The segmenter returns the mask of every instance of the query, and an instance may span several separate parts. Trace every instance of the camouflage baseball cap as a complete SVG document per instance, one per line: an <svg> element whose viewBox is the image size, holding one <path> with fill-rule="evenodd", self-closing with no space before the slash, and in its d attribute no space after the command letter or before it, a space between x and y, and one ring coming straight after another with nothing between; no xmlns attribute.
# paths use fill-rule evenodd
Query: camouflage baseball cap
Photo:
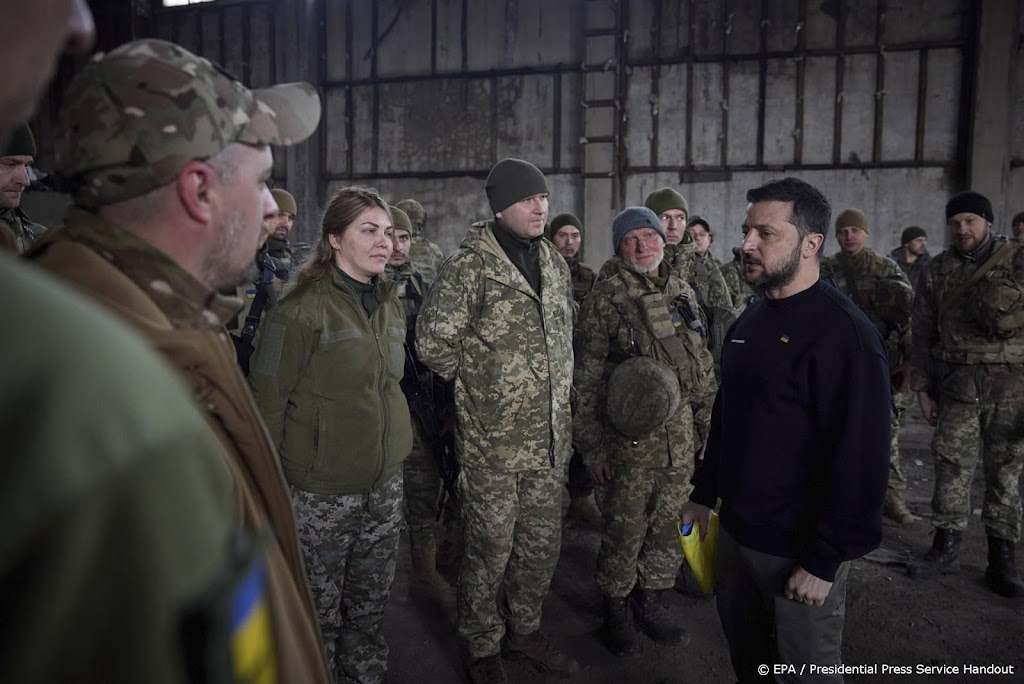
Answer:
<svg viewBox="0 0 1024 684"><path fill-rule="evenodd" d="M132 198L172 182L184 165L193 160L209 158L234 142L256 145L291 145L302 141L314 131L320 119L321 103L315 89L307 83L290 83L252 91L217 65L174 44L153 38L130 42L106 54L99 54L74 78L67 91L60 114L55 151L56 170L70 180L79 205L93 207Z"/></svg>

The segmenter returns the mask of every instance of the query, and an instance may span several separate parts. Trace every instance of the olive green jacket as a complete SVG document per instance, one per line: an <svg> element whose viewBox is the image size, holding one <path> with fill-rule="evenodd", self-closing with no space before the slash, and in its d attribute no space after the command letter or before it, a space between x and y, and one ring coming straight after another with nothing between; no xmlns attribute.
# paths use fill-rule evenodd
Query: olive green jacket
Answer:
<svg viewBox="0 0 1024 684"><path fill-rule="evenodd" d="M410 414L400 384L404 371L405 316L393 282L378 282L378 307L369 318L354 293L335 269L329 277L303 284L280 299L261 326L251 364L250 384L280 458L286 477L291 485L316 494L342 495L367 492L396 473L412 448Z"/></svg>
<svg viewBox="0 0 1024 684"><path fill-rule="evenodd" d="M572 425L570 403L573 363L572 338L572 286L566 261L545 238L536 241L535 248L540 250L541 294L537 294L501 248L493 233L493 220L472 225L458 252L446 261L428 295L417 324L416 344L420 360L444 379L454 378L457 422L456 451L462 464L472 467L503 472L564 466L570 454Z"/></svg>

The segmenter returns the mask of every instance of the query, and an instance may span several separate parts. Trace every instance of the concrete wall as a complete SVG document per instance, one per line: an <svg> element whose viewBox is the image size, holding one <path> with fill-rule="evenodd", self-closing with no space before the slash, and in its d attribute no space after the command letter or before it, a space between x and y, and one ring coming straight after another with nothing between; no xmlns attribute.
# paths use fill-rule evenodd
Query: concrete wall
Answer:
<svg viewBox="0 0 1024 684"><path fill-rule="evenodd" d="M374 185L393 203L412 195L428 209L428 235L449 252L456 248L469 222L489 216L482 186L488 168L502 156L523 156L546 171L551 185L551 212L574 211L588 224L584 258L598 264L610 253L608 220L622 205L642 203L647 191L667 184L678 188L715 229L714 253L724 260L738 240L746 190L771 178L792 173L821 186L837 212L852 205L863 209L872 223L872 247L891 250L906 224L926 226L936 249L945 243L942 208L948 195L976 181L993 196L998 222L1005 223L1024 197L1024 107L1024 72L1020 56L1024 0L551 0L248 0L153 13L152 32L209 56L254 85L301 79L317 83L323 95L326 116L312 140L278 154L274 177L296 195L301 208L296 237L309 240L317 234L320 213L335 188L352 183ZM584 132L603 126L617 134L611 143L582 143ZM611 175L606 182L583 175L601 160ZM615 98L615 108L584 106L602 97Z"/></svg>

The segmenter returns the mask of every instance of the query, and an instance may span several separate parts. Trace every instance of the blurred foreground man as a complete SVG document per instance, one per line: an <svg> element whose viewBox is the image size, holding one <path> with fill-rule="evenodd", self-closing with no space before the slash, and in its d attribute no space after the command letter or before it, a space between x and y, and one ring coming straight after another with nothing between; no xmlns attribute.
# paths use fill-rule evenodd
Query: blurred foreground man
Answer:
<svg viewBox="0 0 1024 684"><path fill-rule="evenodd" d="M265 617L266 580L250 534L241 529L231 473L219 442L179 378L143 340L113 315L36 269L0 255L0 288L5 294L4 335L0 336L0 434L5 435L4 474L0 521L6 540L0 552L0 591L5 598L0 614L4 627L0 643L0 682L63 682L80 681L177 683L222 680L272 680L280 674ZM0 82L0 148L15 121L26 118L50 76L60 50L83 51L93 42L93 20L84 2L61 0L10 1L4 3L0 34L0 61L10 70ZM244 634L239 649L231 651L232 639Z"/></svg>
<svg viewBox="0 0 1024 684"><path fill-rule="evenodd" d="M800 668L808 663L839 665L849 562L878 547L882 536L882 512L888 468L890 408L888 368L883 344L873 325L851 300L819 277L819 261L830 217L829 201L814 187L795 178L785 178L748 191L743 246L747 278L765 297L750 304L727 338L722 363L722 382L714 405L707 451L693 478L694 488L682 513L683 522L697 521L703 538L712 508L721 499L721 525L716 569L717 607L737 678L741 683L761 678L757 668L777 664ZM842 675L814 677L814 681L842 682Z"/></svg>
<svg viewBox="0 0 1024 684"><path fill-rule="evenodd" d="M246 530L260 541L253 552L264 568L267 591L266 620L276 645L274 654L280 679L298 682L326 682L328 675L299 547L291 505L274 450L237 365L224 323L238 311L240 301L218 295L217 290L238 284L248 273L259 244L266 238L262 221L277 210L266 184L273 163L269 145L291 144L307 138L318 124L321 103L310 85L295 83L252 92L208 61L164 40L139 40L94 59L72 82L64 96L56 147L56 170L75 182L74 201L63 228L49 233L25 256L105 304L151 340L192 389L224 449L223 464L233 473L236 506Z"/></svg>
<svg viewBox="0 0 1024 684"><path fill-rule="evenodd" d="M561 538L561 489L571 448L572 300L568 266L543 235L548 209L548 188L543 174L530 162L509 158L498 162L489 173L485 189L494 219L472 225L458 252L446 261L429 293L416 327L419 358L446 380L454 377L457 421L456 450L461 469L458 485L466 539L458 590L458 633L464 644L470 678L474 684L507 682L499 651L507 657L526 658L543 671L566 674L578 670L578 663L553 646L540 631L541 610L559 554ZM497 595L504 580L506 603L499 612Z"/></svg>
<svg viewBox="0 0 1024 684"><path fill-rule="evenodd" d="M953 196L944 209L952 246L931 260L921 279L913 316L912 384L927 422L936 428L932 443L936 474L933 501L935 532L932 548L908 570L912 577L927 578L959 571L959 543L971 512L970 487L980 452L985 484L982 518L988 537L988 565L984 579L991 590L1006 597L1024 597L1024 586L1016 568L1015 547L1020 538L1021 512L1020 477L1024 460L1024 245L992 232L993 212L989 199L970 190Z"/></svg>

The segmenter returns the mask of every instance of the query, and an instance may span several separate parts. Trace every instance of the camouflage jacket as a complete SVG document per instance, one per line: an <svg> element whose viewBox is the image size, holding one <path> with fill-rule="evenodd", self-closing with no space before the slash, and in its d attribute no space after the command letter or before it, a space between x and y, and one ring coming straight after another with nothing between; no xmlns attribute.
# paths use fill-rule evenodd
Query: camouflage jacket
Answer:
<svg viewBox="0 0 1024 684"><path fill-rule="evenodd" d="M908 278L912 286L916 292L917 285L925 268L932 257L927 251L919 257L912 263L908 263L904 260L903 247L897 247L890 252L889 257L895 261Z"/></svg>
<svg viewBox="0 0 1024 684"><path fill-rule="evenodd" d="M1024 399L1024 328L1002 331L993 329L993 325L1001 316L1021 318L1024 295L1024 244L1008 240L1003 236L996 236L972 255L964 255L954 248L947 249L929 262L921 277L913 314L912 390L929 392L933 397L945 397L968 402L992 402ZM965 284L989 259L1000 259L980 280L965 288ZM1000 306L995 300L1007 291L1016 305Z"/></svg>
<svg viewBox="0 0 1024 684"><path fill-rule="evenodd" d="M19 254L24 253L47 231L46 227L30 221L24 213L18 208L0 209L0 230L7 233L9 239L13 239Z"/></svg>
<svg viewBox="0 0 1024 684"><path fill-rule="evenodd" d="M684 294L695 300L693 290L683 281L670 273L670 268L664 263L659 272L668 279L661 289L646 276L635 272L620 262L617 273L599 282L583 304L578 327L578 355L575 365L574 384L579 396L573 428L575 444L587 465L605 462L615 465L646 467L692 467L695 450L706 439L714 395L717 388L712 371L712 359L700 334L687 327L676 309L679 296ZM672 365L680 382L682 400L678 410L663 427L641 439L632 439L618 432L605 415L606 387L613 370L627 358L638 355L651 356ZM681 339L688 356L672 358L655 342L672 334Z"/></svg>
<svg viewBox="0 0 1024 684"><path fill-rule="evenodd" d="M414 231L412 236L409 255L409 261L415 269L421 274L428 285L433 283L444 260L444 254L438 245L430 241L420 231Z"/></svg>
<svg viewBox="0 0 1024 684"><path fill-rule="evenodd" d="M446 261L428 295L417 324L416 344L420 360L446 380L454 377L457 422L456 452L462 465L494 471L515 471L565 466L571 451L570 393L573 367L572 336L572 297L568 265L548 240L537 240L542 285L539 297L504 252L493 234L493 220L472 225L458 252Z"/></svg>
<svg viewBox="0 0 1024 684"><path fill-rule="evenodd" d="M746 281L742 260L742 251L738 248L733 248L734 259L721 265L720 271L731 296L733 306L738 316L757 295L756 290Z"/></svg>
<svg viewBox="0 0 1024 684"><path fill-rule="evenodd" d="M212 293L160 250L92 213L73 206L63 228L48 232L25 256L104 304L141 333L178 373L188 387L222 445L224 459L233 476L236 502L244 527L258 534L266 534L266 563L271 622L278 645L277 663L282 680L329 682L316 616L309 591L290 499L276 453L237 364L235 351L224 329L224 322L239 309L239 301Z"/></svg>
<svg viewBox="0 0 1024 684"><path fill-rule="evenodd" d="M271 237L266 240L266 249L267 253L275 267L275 275L282 280L289 280L295 271L297 267L294 250L287 240Z"/></svg>
<svg viewBox="0 0 1024 684"><path fill-rule="evenodd" d="M823 259L820 278L827 281L832 279L840 290L849 296L868 317L885 341L889 358L890 369L906 362L910 347L910 307L885 308L878 300L878 284L884 280L890 286L900 292L902 297L913 301L913 290L907 277L893 260L865 247L862 252L853 257L838 253Z"/></svg>
<svg viewBox="0 0 1024 684"><path fill-rule="evenodd" d="M578 255L566 260L570 270L573 294L573 299L577 304L581 303L593 288L596 281L597 277L593 270L588 266L579 261Z"/></svg>

